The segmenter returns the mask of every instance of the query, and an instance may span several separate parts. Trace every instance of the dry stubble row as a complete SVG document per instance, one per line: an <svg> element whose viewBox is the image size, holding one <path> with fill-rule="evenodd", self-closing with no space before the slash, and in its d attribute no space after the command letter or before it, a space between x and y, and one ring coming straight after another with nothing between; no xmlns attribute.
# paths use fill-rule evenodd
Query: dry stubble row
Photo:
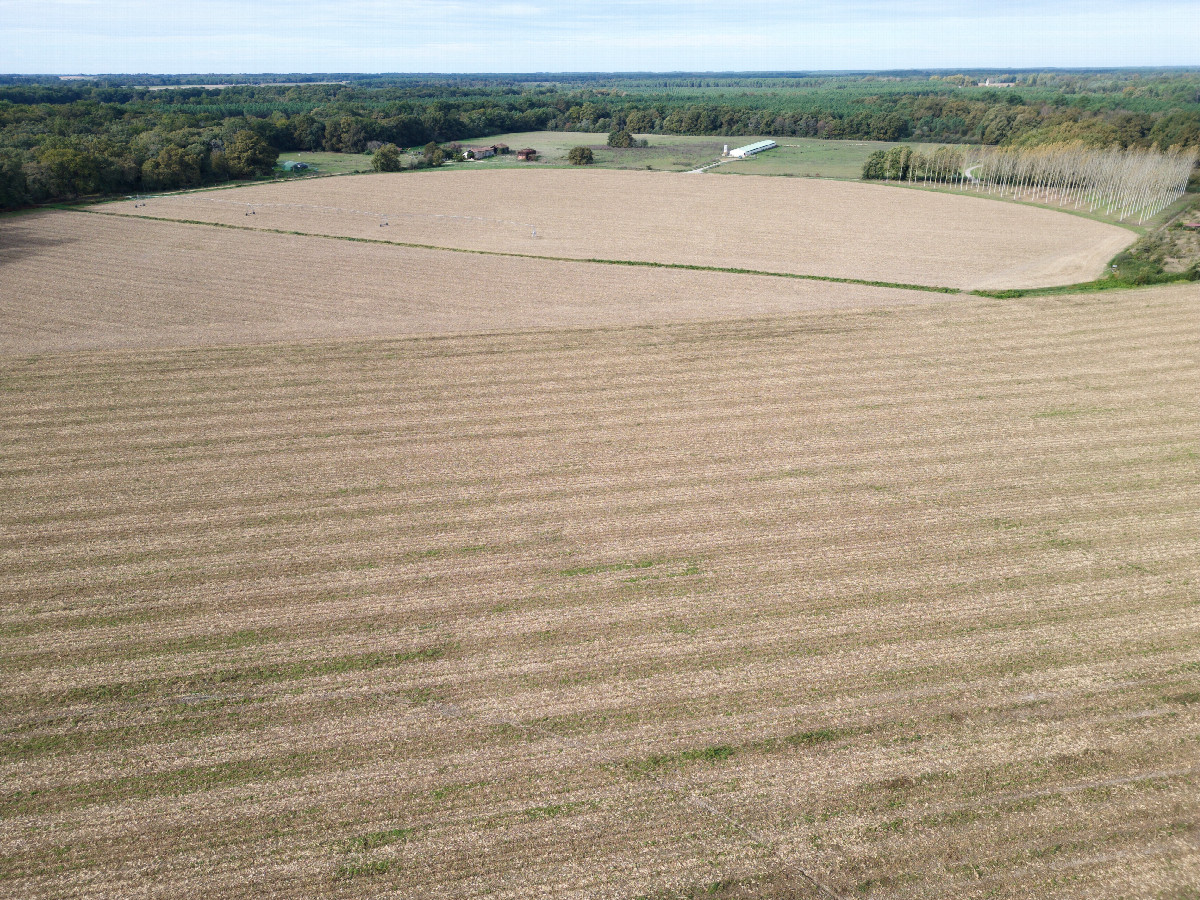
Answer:
<svg viewBox="0 0 1200 900"><path fill-rule="evenodd" d="M1196 289L1188 286L1093 299L914 306L742 322L178 352L81 354L4 361L0 515L1 889L15 896L323 895L629 897L728 879L765 879L776 894L805 888L720 814L767 835L780 855L839 891L868 896L1169 896L1195 880L1200 636L1196 591L1200 488Z"/></svg>
<svg viewBox="0 0 1200 900"><path fill-rule="evenodd" d="M597 327L786 314L804 310L932 302L946 295L789 279L493 257L139 220L75 212L47 212L11 219L0 232L0 270L7 289L0 296L0 355L80 350L182 347L574 326Z"/></svg>

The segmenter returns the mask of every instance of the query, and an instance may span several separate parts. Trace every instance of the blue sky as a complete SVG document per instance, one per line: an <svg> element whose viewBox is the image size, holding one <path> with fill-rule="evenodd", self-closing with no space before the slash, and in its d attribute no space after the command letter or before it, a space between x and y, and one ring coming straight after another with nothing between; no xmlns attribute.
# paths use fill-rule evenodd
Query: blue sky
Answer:
<svg viewBox="0 0 1200 900"><path fill-rule="evenodd" d="M1200 0L1004 0L998 3L958 0L850 0L838 3L807 0L698 0L598 0L586 3L543 0L320 0L258 0L180 0L0 0L0 73L374 72L699 71L1004 67L1155 66L1200 64Z"/></svg>

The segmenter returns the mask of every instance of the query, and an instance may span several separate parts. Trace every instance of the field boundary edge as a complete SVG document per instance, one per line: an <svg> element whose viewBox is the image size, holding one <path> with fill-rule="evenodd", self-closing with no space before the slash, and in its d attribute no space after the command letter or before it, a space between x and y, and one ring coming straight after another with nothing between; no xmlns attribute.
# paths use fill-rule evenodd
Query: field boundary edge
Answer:
<svg viewBox="0 0 1200 900"><path fill-rule="evenodd" d="M511 258L587 264L697 271L814 281L946 294L971 294L963 289L942 286L902 283L831 276L695 264L619 259L568 257L493 250L451 247L418 243L238 225L225 223L113 212L75 207L50 207L57 211L219 228L251 232L326 239L385 246Z"/></svg>

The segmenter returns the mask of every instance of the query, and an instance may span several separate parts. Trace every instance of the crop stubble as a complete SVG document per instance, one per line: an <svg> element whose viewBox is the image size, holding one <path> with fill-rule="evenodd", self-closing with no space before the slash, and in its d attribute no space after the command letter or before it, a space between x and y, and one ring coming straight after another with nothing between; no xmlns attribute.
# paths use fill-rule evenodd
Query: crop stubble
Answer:
<svg viewBox="0 0 1200 900"><path fill-rule="evenodd" d="M711 272L623 267L475 255L66 212L45 212L8 221L0 232L0 272L8 289L0 297L0 354L205 345L574 326L592 327L784 314L804 310L932 302L945 294Z"/></svg>
<svg viewBox="0 0 1200 900"><path fill-rule="evenodd" d="M0 441L0 724L0 893L22 897L183 896L630 897L731 879L730 896L758 877L778 896L810 896L779 856L842 893L863 896L1178 896L1200 876L1197 842L1200 634L1197 596L1200 478L1197 288L1191 285L1088 298L911 305L736 321L375 341L3 358ZM772 840L777 856L682 796L694 796Z"/></svg>
<svg viewBox="0 0 1200 900"><path fill-rule="evenodd" d="M545 169L408 173L311 180L153 198L140 208L130 200L106 205L106 210L133 214L548 256L634 260L729 267L969 289L1034 287L1078 283L1097 278L1110 258L1137 238L1132 231L1055 211L975 197L845 182L748 176L736 178L606 170L582 172ZM385 229L369 212L390 215Z"/></svg>

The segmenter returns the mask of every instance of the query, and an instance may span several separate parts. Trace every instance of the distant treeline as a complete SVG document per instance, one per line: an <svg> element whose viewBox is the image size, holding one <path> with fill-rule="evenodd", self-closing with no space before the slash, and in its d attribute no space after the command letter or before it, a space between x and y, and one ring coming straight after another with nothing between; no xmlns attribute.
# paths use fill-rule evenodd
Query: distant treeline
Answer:
<svg viewBox="0 0 1200 900"><path fill-rule="evenodd" d="M1080 141L1092 147L1200 146L1200 70L1122 70L1101 72L913 73L832 76L789 73L746 73L728 76L695 75L459 76L270 75L122 76L64 81L48 77L0 77L0 208L84 195L166 189L212 183L270 170L260 142L275 153L299 150L363 152L372 141L410 147L515 131L556 130L665 134L758 135L1019 145ZM211 90L196 85L233 83L238 85ZM979 86L988 79L1013 86ZM194 85L151 90L166 84Z"/></svg>

